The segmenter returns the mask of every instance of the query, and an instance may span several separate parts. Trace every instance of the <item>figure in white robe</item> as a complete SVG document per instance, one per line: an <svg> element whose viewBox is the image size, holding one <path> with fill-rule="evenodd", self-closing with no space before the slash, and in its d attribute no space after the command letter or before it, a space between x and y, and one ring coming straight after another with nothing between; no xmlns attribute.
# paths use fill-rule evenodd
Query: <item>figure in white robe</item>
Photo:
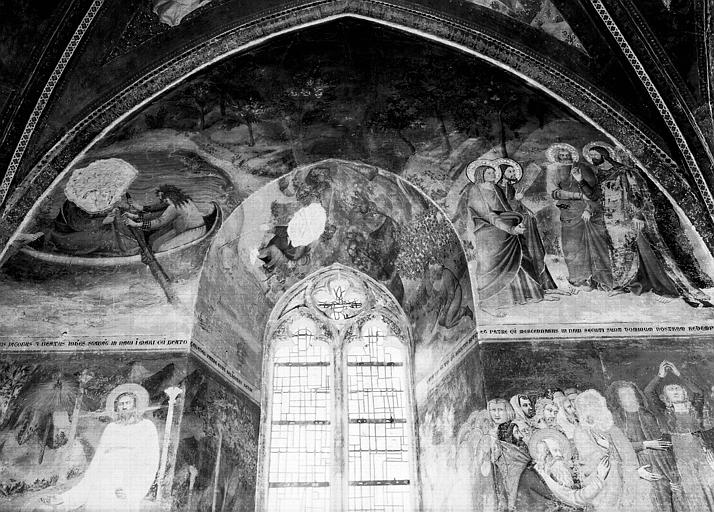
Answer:
<svg viewBox="0 0 714 512"><path fill-rule="evenodd" d="M67 491L51 498L50 502L56 510L73 511L82 507L85 512L139 512L141 503L154 481L158 469L160 454L159 440L156 427L152 421L142 418L141 414L145 408L139 404L141 397L131 390L120 394L113 401L116 420L108 425L104 431L97 446L93 457L80 482ZM125 384L117 388L133 386L147 392L135 384Z"/></svg>

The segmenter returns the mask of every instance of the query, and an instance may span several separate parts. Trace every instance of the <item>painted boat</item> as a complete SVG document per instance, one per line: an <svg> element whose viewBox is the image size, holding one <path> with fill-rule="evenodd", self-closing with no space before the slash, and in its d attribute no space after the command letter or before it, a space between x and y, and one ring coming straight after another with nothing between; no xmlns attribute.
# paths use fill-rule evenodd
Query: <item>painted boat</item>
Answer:
<svg viewBox="0 0 714 512"><path fill-rule="evenodd" d="M195 265L201 265L204 256L208 249L213 238L222 224L223 214L219 204L214 200L212 212L204 216L204 221L208 231L201 237L185 244L165 251L156 252L155 256L160 265L167 271L173 273L189 269ZM145 266L139 254L128 256L74 256L58 253L40 251L26 246L21 248L15 259L19 257L27 263L44 267L87 267L97 269L117 269L123 267L134 267Z"/></svg>

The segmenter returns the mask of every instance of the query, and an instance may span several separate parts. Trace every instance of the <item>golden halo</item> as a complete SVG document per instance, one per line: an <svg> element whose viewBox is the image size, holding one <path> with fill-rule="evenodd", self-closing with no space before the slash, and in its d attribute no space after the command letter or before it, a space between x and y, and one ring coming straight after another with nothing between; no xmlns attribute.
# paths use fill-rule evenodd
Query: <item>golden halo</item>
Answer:
<svg viewBox="0 0 714 512"><path fill-rule="evenodd" d="M563 150L569 152L571 155L573 163L578 162L580 157L578 150L573 146L569 144L565 143L554 143L545 151L546 159L551 163L560 163L557 159L557 152Z"/></svg>
<svg viewBox="0 0 714 512"><path fill-rule="evenodd" d="M141 416L147 410L149 403L149 395L147 390L141 385L133 383L125 383L117 386L111 390L107 396L105 404L105 411L108 416L114 417L116 414L114 408L115 402L120 395L127 393L133 394L136 398L136 410L138 415Z"/></svg>
<svg viewBox="0 0 714 512"><path fill-rule="evenodd" d="M493 161L496 169L500 171L500 166L505 165L513 167L516 171L516 179L514 183L518 183L523 177L524 172L522 167L519 163L512 159L508 158L500 158Z"/></svg>
<svg viewBox="0 0 714 512"><path fill-rule="evenodd" d="M476 184L476 178L475 174L477 169L482 166L492 168L496 173L496 182L500 181L502 176L502 171L498 168L497 164L498 160L477 159L469 164L468 165L465 172L467 177L472 183Z"/></svg>
<svg viewBox="0 0 714 512"><path fill-rule="evenodd" d="M614 147L610 144L606 142L600 141L592 141L584 146L582 150L583 157L589 164L594 165L591 157L589 153L593 147L601 147L605 149L608 153L610 158L614 160L618 160L616 157L616 151Z"/></svg>

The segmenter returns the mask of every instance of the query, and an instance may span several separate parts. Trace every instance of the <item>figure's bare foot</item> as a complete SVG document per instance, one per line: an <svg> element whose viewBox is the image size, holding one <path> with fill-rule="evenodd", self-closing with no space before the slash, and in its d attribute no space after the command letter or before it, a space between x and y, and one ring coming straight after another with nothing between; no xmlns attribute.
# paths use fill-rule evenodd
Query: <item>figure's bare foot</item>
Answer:
<svg viewBox="0 0 714 512"><path fill-rule="evenodd" d="M498 318L502 318L506 316L506 313L502 311L498 310L490 310L485 308L479 305L479 309L483 312L491 316Z"/></svg>
<svg viewBox="0 0 714 512"><path fill-rule="evenodd" d="M569 296L574 294L573 291L577 294L577 290L574 290L571 286L571 290L565 289L559 289L561 288L551 289L545 290L545 294L548 295L556 295Z"/></svg>
<svg viewBox="0 0 714 512"><path fill-rule="evenodd" d="M656 294L654 294L655 298L659 303L666 304L670 303L675 299L672 297L667 297Z"/></svg>
<svg viewBox="0 0 714 512"><path fill-rule="evenodd" d="M560 297L547 294L545 294L542 300L545 301L555 302L560 300Z"/></svg>
<svg viewBox="0 0 714 512"><path fill-rule="evenodd" d="M621 289L617 289L609 292L608 293L608 297L611 297L626 293L626 291Z"/></svg>

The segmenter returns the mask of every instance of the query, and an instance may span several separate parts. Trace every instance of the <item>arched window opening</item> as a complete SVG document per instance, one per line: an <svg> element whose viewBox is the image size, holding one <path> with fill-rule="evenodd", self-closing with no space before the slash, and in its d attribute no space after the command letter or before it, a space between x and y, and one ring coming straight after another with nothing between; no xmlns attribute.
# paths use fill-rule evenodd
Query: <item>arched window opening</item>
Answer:
<svg viewBox="0 0 714 512"><path fill-rule="evenodd" d="M261 427L261 462L256 511L296 512L371 511L410 512L418 509L416 477L416 441L410 335L405 315L388 291L367 277L338 264L310 276L287 292L276 307L266 329L266 347L264 359L264 421Z"/></svg>
<svg viewBox="0 0 714 512"><path fill-rule="evenodd" d="M331 411L331 360L329 344L316 338L316 325L305 318L300 316L292 325L294 330L291 336L276 343L272 372L272 395L268 489L268 509L278 512L295 510L296 504L303 510L325 510L329 503L329 493L332 450Z"/></svg>
<svg viewBox="0 0 714 512"><path fill-rule="evenodd" d="M378 318L365 323L359 336L350 341L347 352L348 438L349 511L410 510L411 478L409 438L410 417L405 397L407 390L407 376L405 364L407 353L405 344L395 336L384 321Z"/></svg>

